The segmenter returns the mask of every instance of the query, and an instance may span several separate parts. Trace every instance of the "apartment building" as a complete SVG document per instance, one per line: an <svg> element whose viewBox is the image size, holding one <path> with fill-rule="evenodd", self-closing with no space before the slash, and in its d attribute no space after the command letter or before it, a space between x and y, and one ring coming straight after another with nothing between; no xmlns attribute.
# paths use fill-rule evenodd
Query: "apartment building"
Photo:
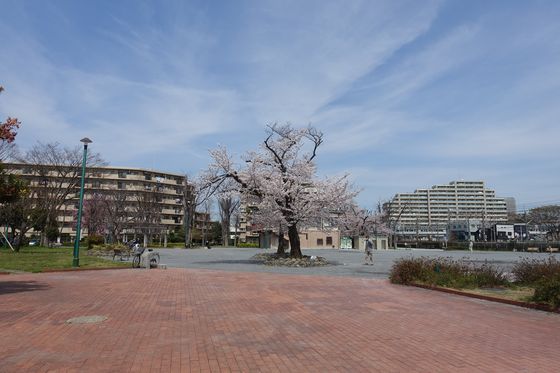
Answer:
<svg viewBox="0 0 560 373"><path fill-rule="evenodd" d="M122 229L119 235L132 235L148 231L153 235L180 229L184 225L185 208L192 199L192 186L188 185L184 175L139 168L111 167L87 167L86 172L84 205L98 197L109 198L113 204L120 204ZM69 239L75 237L76 222L79 194L79 180L80 170L70 166L36 165L17 163L3 163L6 171L20 176L27 181L31 190L30 196L38 207L48 199L60 198L60 206L56 215L62 238ZM88 235L87 225L83 225L83 234ZM66 188L67 192L60 192Z"/></svg>
<svg viewBox="0 0 560 373"><path fill-rule="evenodd" d="M508 212L505 198L497 197L494 190L488 189L483 181L453 181L448 184L431 186L433 187L428 189L419 189L411 193L398 193L384 207L388 214L391 225L397 235L414 239L442 239L447 236L447 227L451 221L458 220L476 219L488 227L492 224L506 222Z"/></svg>
<svg viewBox="0 0 560 373"><path fill-rule="evenodd" d="M251 218L252 212L256 209L257 203L249 199L242 198L240 204L239 211L240 211L236 229L235 231L239 238L239 242L246 243L259 244L260 236L262 229L260 225L254 223Z"/></svg>

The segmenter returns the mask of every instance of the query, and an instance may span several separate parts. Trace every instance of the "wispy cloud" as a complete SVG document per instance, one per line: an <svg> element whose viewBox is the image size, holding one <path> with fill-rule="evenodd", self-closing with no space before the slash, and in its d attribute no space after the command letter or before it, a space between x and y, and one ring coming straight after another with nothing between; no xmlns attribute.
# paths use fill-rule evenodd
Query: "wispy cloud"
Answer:
<svg viewBox="0 0 560 373"><path fill-rule="evenodd" d="M239 154L258 145L265 123L290 121L297 125L315 124L327 137L318 159L321 173L356 172L356 181L364 186L362 201L371 205L380 197L461 177L492 180L508 194L529 197L529 190L547 200L555 192L548 186L560 178L543 173L560 160L554 149L559 133L557 101L560 90L560 52L558 6L483 6L473 3L394 1L305 2L243 1L232 4L197 4L183 1L167 2L106 3L73 5L27 4L13 1L0 4L0 13L7 15L0 29L3 58L0 67L0 80L7 90L0 100L0 116L16 115L24 122L17 140L23 149L38 140L72 144L85 135L94 139L93 147L113 164L161 168L170 171L197 170L206 166L207 149L223 142ZM544 180L541 189L520 185L508 171L522 164L524 173ZM509 185L519 185L517 192Z"/></svg>

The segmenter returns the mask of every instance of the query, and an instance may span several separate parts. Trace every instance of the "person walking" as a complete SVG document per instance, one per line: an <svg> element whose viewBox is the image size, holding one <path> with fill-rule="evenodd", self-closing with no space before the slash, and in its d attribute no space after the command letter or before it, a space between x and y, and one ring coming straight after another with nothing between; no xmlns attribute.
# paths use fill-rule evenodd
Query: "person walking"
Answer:
<svg viewBox="0 0 560 373"><path fill-rule="evenodd" d="M365 246L365 265L372 265L374 264L373 255L373 243L369 237L369 236L366 237Z"/></svg>

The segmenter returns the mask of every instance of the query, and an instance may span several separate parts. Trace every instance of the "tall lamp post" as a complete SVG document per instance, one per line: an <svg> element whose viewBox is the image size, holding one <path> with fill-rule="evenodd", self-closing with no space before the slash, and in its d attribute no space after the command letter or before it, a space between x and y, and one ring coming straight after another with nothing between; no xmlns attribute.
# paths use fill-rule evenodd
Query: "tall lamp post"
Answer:
<svg viewBox="0 0 560 373"><path fill-rule="evenodd" d="M74 246L72 267L79 267L79 248L81 229L81 223L83 204L83 200L85 180L85 175L87 155L87 150L88 144L93 142L88 138L86 137L80 140L84 145L82 165L81 182L79 201L79 205L77 221L76 236Z"/></svg>

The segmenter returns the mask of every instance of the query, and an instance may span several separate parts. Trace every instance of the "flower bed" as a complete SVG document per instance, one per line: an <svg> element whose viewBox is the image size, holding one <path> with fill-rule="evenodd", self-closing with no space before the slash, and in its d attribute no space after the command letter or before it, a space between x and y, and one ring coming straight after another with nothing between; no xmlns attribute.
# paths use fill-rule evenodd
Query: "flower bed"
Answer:
<svg viewBox="0 0 560 373"><path fill-rule="evenodd" d="M273 254L265 253L261 253L253 256L251 259L261 261L266 265L273 266L301 267L307 267L326 266L330 264L324 257L316 256L304 256L301 258L292 258L288 256L282 256L275 253Z"/></svg>
<svg viewBox="0 0 560 373"><path fill-rule="evenodd" d="M511 293L519 293L520 298L513 301L518 302L528 302L538 304L544 303L553 309L560 309L560 263L555 257L551 256L546 260L522 260L515 265L511 274L506 273L500 268L490 263L476 265L465 260L454 260L450 258L404 258L399 260L393 265L389 278L392 283L408 285L420 285L424 287L446 288L466 290L470 293L484 293L479 295L489 298L493 297L503 299L496 290L509 289ZM494 289L496 295L492 295L492 291L487 289Z"/></svg>

